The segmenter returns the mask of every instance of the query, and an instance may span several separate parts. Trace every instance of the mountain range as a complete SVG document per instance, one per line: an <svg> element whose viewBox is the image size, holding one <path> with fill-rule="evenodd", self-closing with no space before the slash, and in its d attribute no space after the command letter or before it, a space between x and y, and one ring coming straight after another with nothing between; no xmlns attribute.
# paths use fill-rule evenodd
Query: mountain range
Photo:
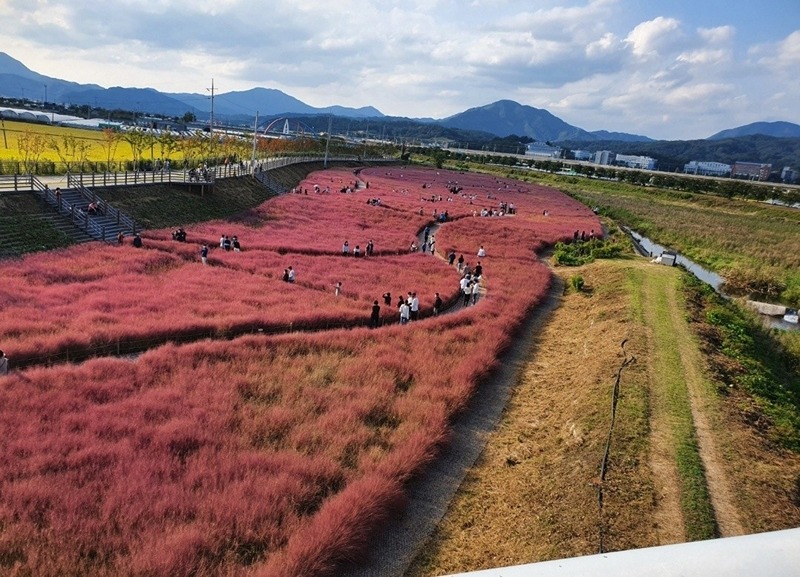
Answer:
<svg viewBox="0 0 800 577"><path fill-rule="evenodd" d="M470 109L443 119L413 119L388 117L373 107L352 108L343 106L313 107L279 90L260 87L248 90L214 94L213 104L215 117L225 122L251 126L256 110L261 118L293 115L342 117L361 121L374 119L382 123L397 122L404 123L435 124L447 129L466 131L470 134L483 133L489 138L515 135L542 142L576 142L597 143L611 141L633 144L654 142L643 135L604 131L590 132L569 124L545 110L505 100ZM93 84L81 84L38 74L4 52L0 52L0 97L64 104L169 116L182 116L188 112L200 119L207 119L211 113L212 101L210 94L178 93L163 93L151 88L104 87ZM723 131L711 136L708 140L720 140L758 134L783 138L800 138L800 125L784 122L762 122Z"/></svg>

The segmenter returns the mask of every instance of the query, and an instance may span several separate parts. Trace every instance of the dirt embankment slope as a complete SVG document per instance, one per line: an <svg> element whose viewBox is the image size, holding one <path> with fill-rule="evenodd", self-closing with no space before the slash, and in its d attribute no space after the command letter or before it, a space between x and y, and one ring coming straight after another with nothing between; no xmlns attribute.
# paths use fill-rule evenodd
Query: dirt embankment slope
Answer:
<svg viewBox="0 0 800 577"><path fill-rule="evenodd" d="M406 575L419 577L450 574L599 552L602 532L603 550L618 550L685 541L701 535L725 535L788 527L800 521L800 505L788 489L783 495L773 478L776 464L784 468L782 478L800 475L800 458L765 447L743 423L735 420L706 378L702 358L683 314L678 280L679 270L655 266L640 258L598 262L577 269L557 269L568 289L540 335L514 394L476 466L468 474L438 529ZM598 507L599 468L610 425L611 394L615 376L626 354L637 359L623 371L616 419L611 437L609 467L603 487L603 510ZM571 276L582 275L588 288L582 293L569 288ZM759 488L781 505L758 506ZM696 451L694 468L684 463L686 446ZM692 486L699 478L704 486L698 494ZM744 470L746 487L739 480Z"/></svg>

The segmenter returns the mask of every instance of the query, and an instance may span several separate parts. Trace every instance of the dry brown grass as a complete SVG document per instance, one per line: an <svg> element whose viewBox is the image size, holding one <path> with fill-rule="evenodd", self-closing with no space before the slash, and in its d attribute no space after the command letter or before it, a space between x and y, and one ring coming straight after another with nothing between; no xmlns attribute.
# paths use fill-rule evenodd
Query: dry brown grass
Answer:
<svg viewBox="0 0 800 577"><path fill-rule="evenodd" d="M429 546L407 574L413 577L454 573L598 552L601 524L606 528L606 550L615 550L649 546L658 542L653 522L656 499L648 463L647 378L645 363L635 363L623 373L622 392L612 441L610 467L605 485L605 508L602 522L597 506L597 479L610 419L611 390L616 371L623 359L619 343L628 338L627 352L641 358L647 354L642 328L631 320L624 268L602 262L563 272L566 280L573 274L582 274L590 294L569 292L544 330L516 392L477 466L471 471Z"/></svg>

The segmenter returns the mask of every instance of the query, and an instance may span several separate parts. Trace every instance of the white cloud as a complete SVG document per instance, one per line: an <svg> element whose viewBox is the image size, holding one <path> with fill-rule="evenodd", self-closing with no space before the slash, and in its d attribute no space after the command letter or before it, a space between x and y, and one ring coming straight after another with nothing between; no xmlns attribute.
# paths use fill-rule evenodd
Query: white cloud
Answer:
<svg viewBox="0 0 800 577"><path fill-rule="evenodd" d="M264 86L282 90L313 105L375 106L390 115L443 117L505 97L548 110L576 126L676 137L691 133L705 135L768 115L798 122L796 71L800 65L800 30L750 48L743 41L749 30L742 22L728 21L730 14L702 12L711 26L696 26L691 12L664 3L634 3L611 0L478 0L463 2L449 0L274 0L267 4L243 0L105 0L0 0L0 21L5 22L2 49L40 73L77 82L154 88L169 92L204 92L212 77L221 92Z"/></svg>
<svg viewBox="0 0 800 577"><path fill-rule="evenodd" d="M626 41L631 47L631 51L636 57L645 58L660 57L664 51L679 44L682 39L679 21L673 18L667 18L660 16L652 20L641 23L634 28L627 37Z"/></svg>

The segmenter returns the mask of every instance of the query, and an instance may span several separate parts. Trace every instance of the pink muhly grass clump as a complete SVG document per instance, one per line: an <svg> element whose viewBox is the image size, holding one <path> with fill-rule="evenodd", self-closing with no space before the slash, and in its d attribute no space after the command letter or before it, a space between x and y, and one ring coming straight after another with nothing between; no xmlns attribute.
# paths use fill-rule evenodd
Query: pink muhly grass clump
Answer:
<svg viewBox="0 0 800 577"><path fill-rule="evenodd" d="M284 551L271 559L256 574L273 577L323 577L336 574L336 570L344 563L357 561L362 558L376 529L383 525L393 512L401 509L405 498L400 484L377 475L371 475L352 483L343 491L324 503L322 510L290 538Z"/></svg>

